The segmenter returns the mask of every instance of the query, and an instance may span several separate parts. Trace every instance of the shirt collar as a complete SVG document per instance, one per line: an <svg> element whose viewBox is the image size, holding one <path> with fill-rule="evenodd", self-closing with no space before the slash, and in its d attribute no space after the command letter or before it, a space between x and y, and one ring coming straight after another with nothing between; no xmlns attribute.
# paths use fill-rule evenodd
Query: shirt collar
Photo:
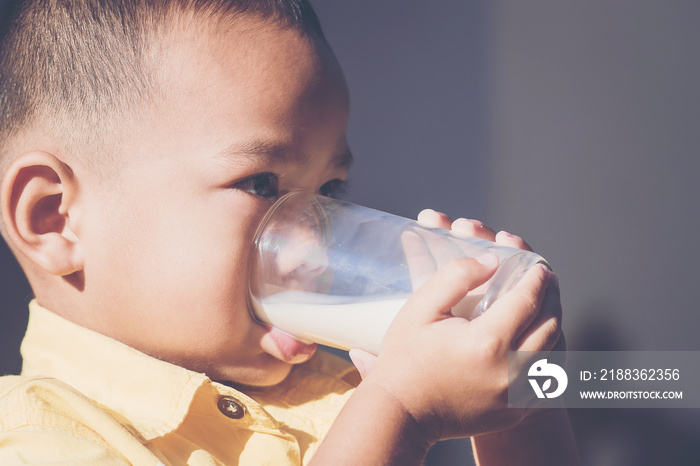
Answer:
<svg viewBox="0 0 700 466"><path fill-rule="evenodd" d="M205 375L153 358L113 339L75 324L45 309L34 300L30 304L30 314L27 332L21 347L23 362L22 375L41 375L60 379L110 411L126 418L140 436L147 440L170 433L181 424L198 389L211 382Z"/></svg>

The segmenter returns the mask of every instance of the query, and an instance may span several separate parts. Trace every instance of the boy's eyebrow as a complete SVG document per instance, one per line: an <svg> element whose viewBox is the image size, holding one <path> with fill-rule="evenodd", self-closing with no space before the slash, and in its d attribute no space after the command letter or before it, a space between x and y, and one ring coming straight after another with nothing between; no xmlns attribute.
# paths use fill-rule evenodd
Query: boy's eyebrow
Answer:
<svg viewBox="0 0 700 466"><path fill-rule="evenodd" d="M288 145L284 144L261 140L251 140L244 142L238 142L231 145L219 153L218 156L228 158L234 161L237 157L242 157L250 161L260 163L266 163L274 160L291 161L303 163L309 159L306 154L289 150ZM353 154L348 148L344 152L340 153L332 158L333 165L342 168L349 168L352 164L354 160Z"/></svg>
<svg viewBox="0 0 700 466"><path fill-rule="evenodd" d="M285 144L262 140L251 140L247 141L234 143L219 153L218 156L229 158L234 161L240 156L253 162L262 163L270 162L274 160L289 160L303 162L306 160L306 155L287 150Z"/></svg>

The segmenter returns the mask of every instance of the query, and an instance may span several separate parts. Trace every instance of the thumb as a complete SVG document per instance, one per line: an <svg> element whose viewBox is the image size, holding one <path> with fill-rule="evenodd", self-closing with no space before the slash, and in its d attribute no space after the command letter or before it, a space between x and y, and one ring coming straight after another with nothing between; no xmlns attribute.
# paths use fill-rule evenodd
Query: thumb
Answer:
<svg viewBox="0 0 700 466"><path fill-rule="evenodd" d="M360 349L354 348L349 351L349 356L351 360L358 370L360 374L363 379L368 375L375 365L378 358L372 354Z"/></svg>
<svg viewBox="0 0 700 466"><path fill-rule="evenodd" d="M438 318L450 314L451 309L461 301L468 292L486 282L494 274L499 262L498 257L492 253L488 253L473 259L460 259L454 260L441 267L426 283L413 294L399 314L402 319L408 319L422 323L429 321L434 321ZM427 313L426 310L433 310Z"/></svg>

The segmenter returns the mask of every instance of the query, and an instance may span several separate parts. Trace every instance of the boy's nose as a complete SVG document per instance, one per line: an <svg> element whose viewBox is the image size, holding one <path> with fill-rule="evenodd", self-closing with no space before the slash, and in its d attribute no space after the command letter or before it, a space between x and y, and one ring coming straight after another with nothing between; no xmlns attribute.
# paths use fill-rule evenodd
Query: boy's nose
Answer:
<svg viewBox="0 0 700 466"><path fill-rule="evenodd" d="M277 252L276 263L279 274L285 282L296 284L295 288L311 291L313 290L313 281L328 268L328 257L322 243L313 231L298 228L288 234L289 242Z"/></svg>

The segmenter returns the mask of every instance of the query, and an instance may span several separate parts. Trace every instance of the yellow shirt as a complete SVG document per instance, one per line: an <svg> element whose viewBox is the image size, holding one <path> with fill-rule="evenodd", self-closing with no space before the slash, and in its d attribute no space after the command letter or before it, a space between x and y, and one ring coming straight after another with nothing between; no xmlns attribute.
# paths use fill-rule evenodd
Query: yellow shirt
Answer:
<svg viewBox="0 0 700 466"><path fill-rule="evenodd" d="M72 323L32 302L28 330L22 345L23 375L0 377L0 465L54 462L58 464L213 465L225 464L280 465L307 463L352 391L352 385L359 380L350 363L321 351L308 362L294 367L287 379L279 385L244 393L210 380L204 375L155 359L121 343Z"/></svg>

